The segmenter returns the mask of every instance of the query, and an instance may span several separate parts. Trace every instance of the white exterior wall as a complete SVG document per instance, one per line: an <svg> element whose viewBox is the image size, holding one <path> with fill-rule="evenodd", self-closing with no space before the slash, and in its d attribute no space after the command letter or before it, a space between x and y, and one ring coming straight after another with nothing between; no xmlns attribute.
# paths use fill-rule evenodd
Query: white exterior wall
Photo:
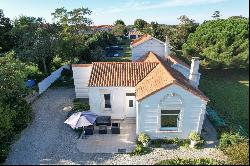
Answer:
<svg viewBox="0 0 250 166"><path fill-rule="evenodd" d="M183 139L187 138L190 132L193 131L200 133L203 123L205 113L206 101L204 101L200 98L194 95L190 92L177 85L172 85L146 98L139 102L138 107L138 119L139 124L138 125L137 134L143 132L149 134L151 138L155 139L158 138L172 138L177 137ZM171 98L173 99L168 100L167 107L170 109L181 109L180 118L180 126L178 132L174 131L160 131L160 118L161 106L160 102L166 95L174 93L178 96ZM182 100L176 100L177 98Z"/></svg>
<svg viewBox="0 0 250 166"><path fill-rule="evenodd" d="M104 115L111 116L112 119L124 119L126 116L126 93L135 93L135 88L133 87L89 87L89 98L90 110L95 113L99 115ZM111 95L111 110L105 110L103 104L103 94L106 93L110 93Z"/></svg>
<svg viewBox="0 0 250 166"><path fill-rule="evenodd" d="M92 66L87 66L89 67L72 67L73 72L74 84L75 88L76 98L86 98L90 97L88 95L88 84L90 77Z"/></svg>
<svg viewBox="0 0 250 166"><path fill-rule="evenodd" d="M150 39L152 40L149 40L137 46L131 48L132 50L132 61L135 61L136 60L150 51L151 51L159 56L165 56L165 45L154 39Z"/></svg>

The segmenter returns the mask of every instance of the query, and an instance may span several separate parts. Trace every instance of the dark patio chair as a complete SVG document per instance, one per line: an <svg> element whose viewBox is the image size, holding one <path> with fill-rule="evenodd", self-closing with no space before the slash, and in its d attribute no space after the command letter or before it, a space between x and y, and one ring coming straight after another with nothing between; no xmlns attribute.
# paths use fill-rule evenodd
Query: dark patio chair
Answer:
<svg viewBox="0 0 250 166"><path fill-rule="evenodd" d="M111 133L114 134L120 134L120 123L112 123L111 129Z"/></svg>
<svg viewBox="0 0 250 166"><path fill-rule="evenodd" d="M98 116L96 119L96 126L103 125L111 126L111 116Z"/></svg>
<svg viewBox="0 0 250 166"><path fill-rule="evenodd" d="M99 125L99 134L107 134L107 126L105 125Z"/></svg>
<svg viewBox="0 0 250 166"><path fill-rule="evenodd" d="M90 126L88 126L84 127L84 131L85 135L93 135L94 131L94 126L92 125Z"/></svg>

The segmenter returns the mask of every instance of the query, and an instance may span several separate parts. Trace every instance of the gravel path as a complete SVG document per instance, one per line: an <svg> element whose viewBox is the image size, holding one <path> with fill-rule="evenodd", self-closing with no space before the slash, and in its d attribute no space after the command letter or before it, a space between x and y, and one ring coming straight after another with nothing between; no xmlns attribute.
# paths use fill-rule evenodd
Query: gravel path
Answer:
<svg viewBox="0 0 250 166"><path fill-rule="evenodd" d="M208 157L216 159L224 159L224 157L218 150L211 148L207 148L200 150L174 150L170 148L166 149L160 148L155 149L149 154L141 156L134 156L132 157L126 154L88 154L77 151L76 144L78 135L69 127L64 124L67 113L64 109L65 107L72 106L72 101L75 95L74 93L74 89L49 89L33 103L32 107L34 112L34 118L32 124L23 131L19 139L12 146L11 151L7 159L5 164L102 164L100 165L109 164L129 164L133 165L138 164L143 165L153 164L160 160L174 158L174 157L189 158Z"/></svg>

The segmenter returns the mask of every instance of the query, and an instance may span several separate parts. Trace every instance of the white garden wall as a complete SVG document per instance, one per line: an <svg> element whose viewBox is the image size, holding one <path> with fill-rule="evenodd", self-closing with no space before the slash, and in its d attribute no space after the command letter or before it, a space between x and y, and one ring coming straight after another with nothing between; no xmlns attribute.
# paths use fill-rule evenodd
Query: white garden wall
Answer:
<svg viewBox="0 0 250 166"><path fill-rule="evenodd" d="M40 94L41 94L49 88L49 86L61 76L61 73L64 68L66 69L70 69L70 66L69 65L65 65L61 67L55 71L51 73L51 75L46 78L42 81L38 83L39 93Z"/></svg>

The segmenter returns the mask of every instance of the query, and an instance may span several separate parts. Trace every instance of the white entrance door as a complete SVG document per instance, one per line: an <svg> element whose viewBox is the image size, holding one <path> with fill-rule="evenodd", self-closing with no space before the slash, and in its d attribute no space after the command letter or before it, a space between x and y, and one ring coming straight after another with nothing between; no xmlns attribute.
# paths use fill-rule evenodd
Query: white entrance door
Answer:
<svg viewBox="0 0 250 166"><path fill-rule="evenodd" d="M136 111L135 106L136 108L135 103L135 96L126 96L126 109L127 107L126 111L127 109L126 116L129 117L136 117Z"/></svg>

